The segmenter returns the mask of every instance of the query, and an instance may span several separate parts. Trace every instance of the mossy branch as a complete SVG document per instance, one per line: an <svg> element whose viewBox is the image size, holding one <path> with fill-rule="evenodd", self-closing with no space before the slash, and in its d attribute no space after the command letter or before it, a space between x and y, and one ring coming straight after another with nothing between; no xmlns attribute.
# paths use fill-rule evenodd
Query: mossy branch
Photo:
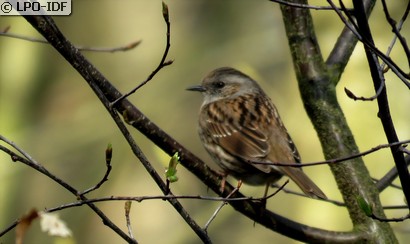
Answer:
<svg viewBox="0 0 410 244"><path fill-rule="evenodd" d="M353 136L338 102L336 95L336 85L340 75L335 76L330 73L334 72L335 66L329 68L323 59L315 33L312 18L308 9L292 7L281 5L281 9L287 34L300 91L305 108L319 137L326 160L356 153L358 149ZM374 212L381 216L385 216L379 198L379 193L372 180L368 171L360 157L338 164L329 165L345 202L354 226L354 231L363 231L368 233L366 240L372 242L393 243L397 242L392 230L389 225L369 218L357 204L357 198L361 197L371 204ZM345 66L340 65L336 73L341 73ZM347 58L351 53L352 47L348 47ZM298 1L294 1L300 4L307 4L307 1ZM352 38L347 40L355 44L356 40Z"/></svg>

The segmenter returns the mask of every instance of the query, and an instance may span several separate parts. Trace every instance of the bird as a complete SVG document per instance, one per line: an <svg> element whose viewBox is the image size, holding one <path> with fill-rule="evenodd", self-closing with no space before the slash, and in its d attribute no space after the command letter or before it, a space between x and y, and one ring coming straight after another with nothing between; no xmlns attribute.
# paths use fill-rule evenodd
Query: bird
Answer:
<svg viewBox="0 0 410 244"><path fill-rule="evenodd" d="M265 197L270 186L285 175L295 182L307 197L319 199L328 199L322 190L298 167L272 165L272 163L290 164L301 163L301 159L296 147L280 118L279 114L275 106L255 80L238 70L230 67L221 67L212 71L205 76L200 85L191 86L186 90L201 92L203 96L203 102L200 108L198 130L200 139L207 152L222 170L224 176L230 175L240 181L250 185L262 185L266 184Z"/></svg>

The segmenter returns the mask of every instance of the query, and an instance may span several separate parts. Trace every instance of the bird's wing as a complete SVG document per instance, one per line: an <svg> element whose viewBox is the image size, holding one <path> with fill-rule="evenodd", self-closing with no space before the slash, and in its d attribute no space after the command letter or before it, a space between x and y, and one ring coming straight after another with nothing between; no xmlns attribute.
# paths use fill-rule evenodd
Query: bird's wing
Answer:
<svg viewBox="0 0 410 244"><path fill-rule="evenodd" d="M271 148L269 139L270 135L268 126L261 125L267 125L272 116L272 111L268 111L269 108L263 104L259 99L245 99L239 96L240 103L235 99L224 100L208 104L207 113L200 121L201 127L207 134L212 136L213 141L221 147L228 153L233 156L251 164L255 167L264 172L268 173L272 171L271 167L267 165L251 163L261 161L269 154Z"/></svg>

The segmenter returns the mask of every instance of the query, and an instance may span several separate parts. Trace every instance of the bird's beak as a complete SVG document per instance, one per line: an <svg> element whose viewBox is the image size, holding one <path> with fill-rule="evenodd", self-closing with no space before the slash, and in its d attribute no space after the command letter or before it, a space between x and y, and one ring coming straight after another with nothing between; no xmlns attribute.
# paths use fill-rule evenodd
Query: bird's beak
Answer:
<svg viewBox="0 0 410 244"><path fill-rule="evenodd" d="M192 86L185 89L189 91L194 91L205 92L206 90L206 88L200 85L194 85L196 86Z"/></svg>

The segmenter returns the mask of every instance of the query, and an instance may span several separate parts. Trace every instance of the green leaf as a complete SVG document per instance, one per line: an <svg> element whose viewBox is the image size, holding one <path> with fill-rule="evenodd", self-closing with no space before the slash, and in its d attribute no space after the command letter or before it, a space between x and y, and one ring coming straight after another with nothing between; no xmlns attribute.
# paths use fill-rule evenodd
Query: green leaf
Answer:
<svg viewBox="0 0 410 244"><path fill-rule="evenodd" d="M372 207L364 198L360 196L360 197L357 198L357 203L358 201L359 206L364 212L367 215L365 216L369 216L369 217L373 215L373 212Z"/></svg>
<svg viewBox="0 0 410 244"><path fill-rule="evenodd" d="M176 168L180 158L179 157L178 152L177 152L171 157L168 168L165 171L165 175L168 181L171 182L176 182L178 179L177 175L176 177L177 170Z"/></svg>

